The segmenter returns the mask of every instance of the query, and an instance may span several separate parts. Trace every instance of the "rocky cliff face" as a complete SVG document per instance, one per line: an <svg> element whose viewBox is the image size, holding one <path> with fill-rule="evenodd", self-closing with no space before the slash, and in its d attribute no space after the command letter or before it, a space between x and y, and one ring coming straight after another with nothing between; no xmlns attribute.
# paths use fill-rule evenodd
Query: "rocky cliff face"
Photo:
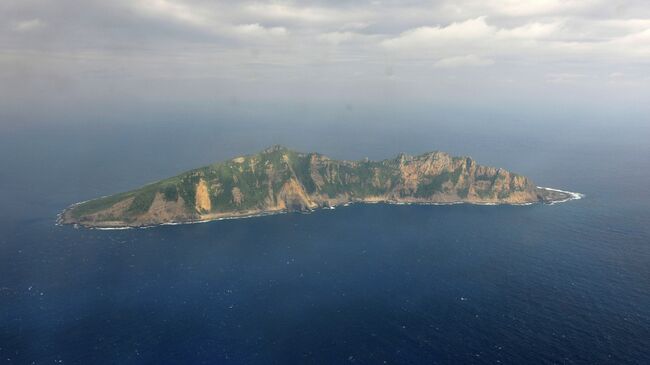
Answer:
<svg viewBox="0 0 650 365"><path fill-rule="evenodd" d="M481 204L520 204L542 201L548 198L547 192L539 189L526 177L509 172L503 169L479 165L469 157L454 157L442 152L432 152L417 156L402 154L393 159L378 161L337 161L316 153L301 153L279 146L275 146L259 153L200 168L135 190L74 205L64 211L61 216L62 223L76 223L87 226L140 226L174 222L185 222L286 211L300 211L352 202L371 202L442 203L461 202Z"/></svg>

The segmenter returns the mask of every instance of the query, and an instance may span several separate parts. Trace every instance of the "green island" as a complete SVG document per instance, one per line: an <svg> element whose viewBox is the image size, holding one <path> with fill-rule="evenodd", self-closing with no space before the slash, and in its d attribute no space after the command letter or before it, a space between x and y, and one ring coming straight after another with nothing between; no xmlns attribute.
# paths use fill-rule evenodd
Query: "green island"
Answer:
<svg viewBox="0 0 650 365"><path fill-rule="evenodd" d="M142 227L163 224L186 223L296 211L306 211L356 203L433 204L452 204L456 203L525 205L540 202L549 203L570 200L580 194L553 189L537 187L529 178L498 168L479 165L471 157L453 157L443 152L431 152L416 156L401 154L394 158L380 161L363 160L357 161L335 160L318 153L302 153L277 145L259 152L191 170L176 176L146 185L138 189L74 204L63 211L59 216L58 223L98 228Z"/></svg>

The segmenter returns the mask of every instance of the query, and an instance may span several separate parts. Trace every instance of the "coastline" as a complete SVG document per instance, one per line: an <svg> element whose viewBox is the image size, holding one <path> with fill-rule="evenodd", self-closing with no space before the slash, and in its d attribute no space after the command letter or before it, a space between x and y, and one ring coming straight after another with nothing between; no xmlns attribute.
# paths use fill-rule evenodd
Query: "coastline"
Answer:
<svg viewBox="0 0 650 365"><path fill-rule="evenodd" d="M583 199L585 195L581 193L574 192L557 189L546 187L537 186L538 189L546 190L550 191L557 192L569 195L569 197L565 199L561 200L552 201L545 204L552 205L569 201L574 200L578 200Z"/></svg>
<svg viewBox="0 0 650 365"><path fill-rule="evenodd" d="M81 223L67 223L63 222L63 218L66 212L76 206L87 201L78 202L69 206L57 215L55 226L72 225L76 228L83 227L84 229L101 230L117 230L140 229L148 229L163 226L184 225L206 223L216 221L253 218L258 217L299 212L297 213L308 214L318 210L333 210L340 207L345 207L355 204L375 204L398 205L423 205L440 206L466 204L468 205L491 206L505 205L518 206L527 206L537 204L553 205L570 201L584 198L584 194L552 188L537 186L538 189L564 194L566 198L558 200L517 203L456 201L448 202L421 202L417 201L405 202L390 200L359 200L349 201L338 204L316 208L304 211L290 211L286 209L270 211L263 211L255 213L247 213L226 215L218 217L212 217L205 219L182 221L173 221L148 225L134 226L130 225L100 226L85 225Z"/></svg>

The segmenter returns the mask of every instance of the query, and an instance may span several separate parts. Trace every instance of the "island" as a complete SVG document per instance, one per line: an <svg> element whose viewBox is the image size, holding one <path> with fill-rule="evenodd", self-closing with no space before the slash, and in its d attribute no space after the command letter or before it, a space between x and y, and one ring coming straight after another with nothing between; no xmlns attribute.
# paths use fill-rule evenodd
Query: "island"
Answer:
<svg viewBox="0 0 650 365"><path fill-rule="evenodd" d="M58 223L94 228L121 228L201 222L220 219L246 217L286 212L305 211L358 203L427 204L450 204L463 203L493 205L500 204L525 205L536 203L550 203L575 199L578 194L560 190L538 187L529 178L498 168L479 165L471 157L455 157L439 151L412 156L403 153L391 159L376 161L366 159L358 161L335 160L318 153L302 153L277 145L259 152L191 170L176 176L146 185L138 189L71 205L58 216Z"/></svg>

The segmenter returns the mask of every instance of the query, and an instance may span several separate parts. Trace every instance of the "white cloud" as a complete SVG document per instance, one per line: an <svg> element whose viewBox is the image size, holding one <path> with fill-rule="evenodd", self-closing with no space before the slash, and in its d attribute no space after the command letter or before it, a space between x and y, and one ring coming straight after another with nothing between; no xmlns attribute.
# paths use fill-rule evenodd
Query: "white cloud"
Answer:
<svg viewBox="0 0 650 365"><path fill-rule="evenodd" d="M84 62L52 63L51 74L80 75L70 65L82 65L118 79L126 73L133 78L198 78L210 77L233 80L269 80L270 86L288 80L301 80L318 89L313 80L325 80L331 84L349 82L350 74L374 87L388 79L412 84L427 83L441 74L434 69L477 67L471 74L472 82L483 77L486 84L512 77L523 88L528 80L532 91L541 83L584 83L615 80L646 80L650 66L650 7L641 0L528 0L415 0L406 2L361 0L353 2L326 0L303 2L295 0L123 0L101 1L58 0L59 6L36 0L23 0L3 4L0 14L0 56L12 52L39 66L47 60L70 59ZM0 75L15 75L15 62L3 62L0 57ZM44 29L56 31L56 38L30 35ZM394 70L388 78L383 71L387 64ZM606 77L614 71L624 73L625 77ZM74 9L78 16L70 17L63 9ZM457 72L454 81L470 76Z"/></svg>
<svg viewBox="0 0 650 365"><path fill-rule="evenodd" d="M329 22L336 18L335 12L327 9L316 9L307 7L293 6L289 4L275 3L266 4L262 3L254 3L245 7L245 10L249 12L252 16L271 18L282 20L287 20L309 22Z"/></svg>
<svg viewBox="0 0 650 365"><path fill-rule="evenodd" d="M641 31L628 34L622 37L611 40L608 44L612 46L612 49L619 51L642 56L646 56L650 55L650 28Z"/></svg>
<svg viewBox="0 0 650 365"><path fill-rule="evenodd" d="M444 58L438 61L434 65L434 67L439 68L446 68L469 67L475 67L486 66L494 64L494 62L492 59L484 58L471 54L469 55L459 56Z"/></svg>
<svg viewBox="0 0 650 365"><path fill-rule="evenodd" d="M12 25L12 29L17 32L28 32L36 30L44 26L44 23L39 19L31 19L29 20L25 20L16 22Z"/></svg>
<svg viewBox="0 0 650 365"><path fill-rule="evenodd" d="M318 39L324 42L329 43L335 45L348 41L354 38L355 34L351 32L328 32L318 36Z"/></svg>
<svg viewBox="0 0 650 365"><path fill-rule="evenodd" d="M607 31L612 27L611 23L601 24L597 21L591 21L588 30L583 23L576 24L569 19L554 19L543 22L535 21L507 27L492 24L485 16L452 23L446 26L422 26L407 30L397 35L385 39L380 43L383 48L391 52L392 57L400 59L450 59L457 63L469 54L483 59L506 58L530 64L538 64L558 62L586 62L590 64L613 62L650 62L650 27L645 21L638 19L628 22L618 22L618 32Z"/></svg>
<svg viewBox="0 0 650 365"><path fill-rule="evenodd" d="M597 5L603 1L595 0L508 0L491 0L486 2L489 9L496 13L515 17L522 16L549 15L547 14L568 13L592 8Z"/></svg>
<svg viewBox="0 0 650 365"><path fill-rule="evenodd" d="M264 27L259 24L255 23L256 24L250 24L240 25L233 27L235 33L242 35L255 36L284 36L288 34L287 28L281 27Z"/></svg>
<svg viewBox="0 0 650 365"><path fill-rule="evenodd" d="M550 73L545 75L546 81L552 83L571 83L585 79L587 75L579 73Z"/></svg>
<svg viewBox="0 0 650 365"><path fill-rule="evenodd" d="M471 19L460 22L455 22L445 27L437 26L424 26L405 31L400 34L396 37L390 38L382 42L382 45L389 48L400 48L425 47L439 44L447 42L474 41L489 37L495 33L495 28L487 24L484 17Z"/></svg>
<svg viewBox="0 0 650 365"><path fill-rule="evenodd" d="M211 17L209 12L196 6L191 6L179 1L161 0L136 0L132 5L135 10L144 15L161 18L187 25L199 28L213 30L216 25L215 19Z"/></svg>
<svg viewBox="0 0 650 365"><path fill-rule="evenodd" d="M517 27L507 28L501 28L488 24L484 16L459 22L455 22L445 27L437 26L425 26L405 31L395 37L386 40L382 43L385 47L397 49L416 48L420 49L434 46L449 45L453 47L460 45L474 44L493 41L499 41L514 42L520 40L535 40L547 38L555 34L562 27L559 22L542 23L538 22L528 23Z"/></svg>
<svg viewBox="0 0 650 365"><path fill-rule="evenodd" d="M359 7L349 8L341 8L334 6L313 6L292 2L254 2L245 4L240 7L242 13L246 16L267 21L280 22L308 28L317 28L321 26L327 26L336 25L340 29L358 29L368 26L368 21L372 14L367 9Z"/></svg>
<svg viewBox="0 0 650 365"><path fill-rule="evenodd" d="M527 39L531 40L547 38L553 35L560 29L561 25L559 22L543 23L533 22L535 23L528 23L518 27L512 28L505 28L499 29L496 33L497 36L505 38Z"/></svg>
<svg viewBox="0 0 650 365"><path fill-rule="evenodd" d="M177 0L140 0L134 3L135 10L146 16L155 17L205 32L212 35L216 35L224 37L244 37L248 39L286 36L289 32L286 27L280 26L265 26L257 22L245 22L242 24L233 24L233 19L229 19L226 13L222 13L218 7L200 6L195 4L191 4Z"/></svg>

